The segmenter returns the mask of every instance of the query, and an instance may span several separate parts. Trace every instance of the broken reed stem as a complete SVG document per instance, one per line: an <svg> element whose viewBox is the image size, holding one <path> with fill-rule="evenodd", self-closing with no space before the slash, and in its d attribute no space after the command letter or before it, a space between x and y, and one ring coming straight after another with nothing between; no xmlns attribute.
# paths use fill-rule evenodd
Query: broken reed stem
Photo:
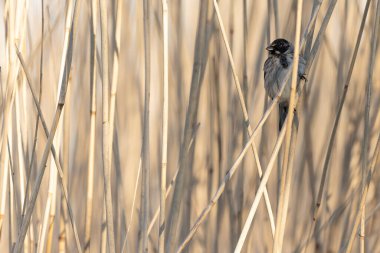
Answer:
<svg viewBox="0 0 380 253"><path fill-rule="evenodd" d="M84 252L90 253L91 239L92 210L93 203L94 173L95 150L95 146L96 114L96 109L97 71L96 48L97 27L98 1L96 0L91 0L91 28L90 51L90 91L91 95L90 110L90 135L88 163L87 188L86 204L85 233Z"/></svg>
<svg viewBox="0 0 380 253"><path fill-rule="evenodd" d="M142 172L141 195L140 221L139 236L139 252L143 253L148 251L148 239L147 230L149 214L149 193L150 159L150 155L149 151L150 143L149 124L150 126L149 116L150 108L149 110L150 102L150 76L151 67L150 44L150 0L143 0L144 38L144 53L145 75L144 107L143 139L142 150Z"/></svg>
<svg viewBox="0 0 380 253"><path fill-rule="evenodd" d="M104 183L104 187L106 214L107 232L108 240L108 248L110 253L115 253L116 248L115 243L114 232L113 217L111 176L111 159L109 150L110 148L110 138L109 115L109 83L108 44L108 30L107 26L108 22L107 5L107 0L101 0L100 3L101 32L101 43L102 65L102 72L103 76L102 83L102 108L103 112L102 123L103 127L102 128L103 150L102 148L103 162Z"/></svg>
<svg viewBox="0 0 380 253"><path fill-rule="evenodd" d="M290 145L292 137L292 129L294 114L295 109L296 105L295 97L296 93L296 87L298 79L299 48L300 43L301 27L302 10L303 0L298 0L297 4L296 27L294 44L294 50L292 72L292 79L290 89L289 112L287 117L288 119L286 127L286 131L284 153L283 160L282 173L280 187L280 194L278 202L276 225L277 228L274 239L273 250L272 252L276 253L280 253L282 250L282 246L287 215L287 210L288 202L289 198L287 198L285 193L289 191L292 174L292 169L289 168L291 165L290 161L293 159L294 153L290 153ZM296 134L294 132L294 137Z"/></svg>
<svg viewBox="0 0 380 253"><path fill-rule="evenodd" d="M166 194L166 185L167 163L167 156L168 134L168 117L169 109L168 105L169 95L169 69L168 65L169 61L169 52L168 41L169 37L168 22L168 4L167 0L162 0L162 5L163 31L162 29L163 37L163 65L164 63L163 72L163 111L162 134L162 158L161 165L160 200L159 234L158 232L159 240L159 253L164 253L165 233L165 216Z"/></svg>
<svg viewBox="0 0 380 253"><path fill-rule="evenodd" d="M253 133L249 120L248 112L246 106L239 79L236 70L231 50L229 45L224 26L222 20L217 1L213 0L215 10L220 27L225 47L227 51L235 83L235 86L237 90L241 107L242 109L245 122L248 132L249 136L251 137ZM271 227L272 235L274 235L275 231L275 227L273 213L268 194L267 189L265 189L264 196ZM253 141L251 144L259 175L261 178L263 173L261 166L258 154L257 149Z"/></svg>

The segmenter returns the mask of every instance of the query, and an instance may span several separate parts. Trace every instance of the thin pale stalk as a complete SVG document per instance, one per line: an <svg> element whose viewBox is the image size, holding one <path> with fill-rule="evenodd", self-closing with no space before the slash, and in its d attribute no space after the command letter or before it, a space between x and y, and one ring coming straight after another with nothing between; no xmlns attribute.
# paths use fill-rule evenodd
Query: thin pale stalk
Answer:
<svg viewBox="0 0 380 253"><path fill-rule="evenodd" d="M167 163L167 156L168 134L168 117L169 109L168 105L169 95L169 71L168 62L169 52L168 41L169 37L168 32L168 5L167 0L162 0L162 4L163 30L162 29L163 37L163 65L164 63L163 74L164 78L163 83L163 111L162 134L162 148L161 171L161 180L160 184L161 188L160 195L160 206L159 229L159 253L164 253L165 233L165 216L166 194L166 185Z"/></svg>
<svg viewBox="0 0 380 253"><path fill-rule="evenodd" d="M113 65L112 80L110 96L110 115L109 113L110 121L110 142L109 140L110 148L109 146L110 157L112 157L113 150L113 140L115 112L116 99L116 95L118 83L119 71L119 64L120 48L121 26L122 15L123 5L123 0L118 0L116 8L117 10L116 18L115 39L115 45L113 53Z"/></svg>
<svg viewBox="0 0 380 253"><path fill-rule="evenodd" d="M148 235L149 235L155 223L159 217L160 211L160 206L158 206L150 223L148 227L148 232L147 230ZM168 197L175 182L178 174L179 168L177 168L176 172L175 172L173 177L170 182L170 183L166 189L165 198L169 198ZM188 153L194 142L195 135L199 127L199 124L198 124L193 134L191 141L187 150Z"/></svg>
<svg viewBox="0 0 380 253"><path fill-rule="evenodd" d="M368 13L369 7L371 0L367 0L360 27L356 42L354 52L351 61L348 73L339 103L338 110L334 122L332 132L330 136L329 142L324 162L322 175L320 183L318 195L316 204L314 210L313 218L313 222L311 227L307 241L311 240L310 236L315 227L316 221L319 217L320 213L320 208L322 200L322 197L327 176L328 169L336 134L341 114L347 93L351 78L361 40L364 29L366 18ZM313 58L317 50L313 49L311 52L311 58ZM332 2L330 2L330 6L334 7L336 3L336 0L332 0ZM316 41L321 40L321 36L318 35ZM307 247L303 248L306 252Z"/></svg>
<svg viewBox="0 0 380 253"><path fill-rule="evenodd" d="M18 169L18 173L19 178L18 182L19 186L19 201L20 201L19 205L22 211L25 201L25 164L23 146L22 142L21 121L20 123L21 119L20 113L21 114L20 96L20 92L22 88L21 87L18 89L16 89L15 100L15 115L16 113L15 122L16 126L15 130L17 138L16 149L17 147ZM27 250L29 242L28 237L27 235L25 246L25 252L29 252ZM24 82L24 78L21 82L25 85Z"/></svg>
<svg viewBox="0 0 380 253"><path fill-rule="evenodd" d="M150 123L149 119L150 109L150 80L151 76L150 74L151 70L150 41L151 38L150 33L150 0L144 0L143 3L144 32L144 49L145 71L144 111L143 135L142 154L142 172L141 195L141 199L139 237L139 252L148 252L148 239L147 230L149 214L149 199L150 195L149 193L150 159L150 152L149 154L150 140L149 127Z"/></svg>
<svg viewBox="0 0 380 253"><path fill-rule="evenodd" d="M307 73L310 66L309 62L313 62L314 59L319 49L322 39L324 36L327 25L330 19L337 2L337 0L332 0L329 5L326 15L322 23L321 27L317 36L315 40L314 45L310 53L310 58L309 56L308 62L306 66L306 73ZM315 228L317 217L316 219L315 212L314 212L313 221L309 231L308 236L305 243L306 245L307 246L303 247L302 253L307 252L307 247L312 235ZM315 10L319 9L322 1L320 1L315 8ZM317 203L315 211L319 208L320 202L319 200L319 205L317 201Z"/></svg>
<svg viewBox="0 0 380 253"><path fill-rule="evenodd" d="M48 201L50 201L50 204L46 206L45 212L49 212L49 216L48 220L44 220L42 231L44 231L46 225L48 228L47 234L42 235L47 237L47 239L43 238L44 242L46 239L46 249L44 252L50 253L51 251L53 236L55 214L56 210L57 184L57 180L58 172L57 168L53 159L50 160L50 165L48 193ZM63 125L64 121L66 124L68 116L67 113L70 109L69 88L67 88L67 93L66 106L62 113L63 120L60 120L57 129L56 135L53 142L53 145L57 151L62 144ZM65 166L67 162L68 157L68 144L69 139L67 138L63 146L63 156L64 164L62 172L63 172L65 185L67 185L67 178L68 168ZM71 78L69 78L67 86L70 87L71 85ZM57 101L59 98L57 93L57 95ZM63 204L63 208L67 207ZM44 246L43 244L42 249L43 251ZM66 131L69 126L64 130ZM63 231L66 233L66 230Z"/></svg>
<svg viewBox="0 0 380 253"><path fill-rule="evenodd" d="M142 163L141 156L139 160L139 165L135 182L134 192L133 197L131 211L129 222L127 228L127 230L124 241L123 242L121 252L122 253L124 252L127 244L128 239L128 235L131 228L134 215L135 205L137 193L139 179L140 177ZM158 217L158 212L157 215Z"/></svg>
<svg viewBox="0 0 380 253"><path fill-rule="evenodd" d="M285 86L282 86L278 96L274 98L272 102L265 113L255 129L252 134L252 135L242 151L224 178L217 191L211 199L209 203L206 207L201 213L198 217L184 241L181 244L177 250L177 253L182 252L186 246L191 240L195 234L197 230L201 224L209 214L212 208L217 202L225 189L227 183L229 182L236 171L238 169L241 162L251 145L258 132L257 131L262 127L264 123L267 119L270 113L277 104L280 95L284 89Z"/></svg>
<svg viewBox="0 0 380 253"><path fill-rule="evenodd" d="M222 182L219 188L217 194L221 190L218 196L214 195L215 199L213 197L212 199L207 207L203 210L201 214L197 219L195 223L187 236L181 245L179 249L183 249L190 241L195 234L198 228L203 221L209 213L224 190L225 184L227 182ZM325 32L329 19L330 18L336 2L336 0L332 0L335 1L329 9L328 14L325 18L318 35L312 51L310 60L307 63L305 69L305 73L308 73L312 63L320 46L321 40ZM282 93L284 89L285 85L281 85L281 89L276 97L272 101L258 123L253 131L252 135L249 140L247 145L250 145L253 140L253 138L257 135L257 131L261 129L268 118L270 114L277 104ZM296 101L298 101L300 96L301 95L305 85L305 81L301 80L299 89L299 93L296 94ZM306 35L308 34L304 33L301 45L302 47L306 41ZM309 22L306 32L308 31L315 21ZM231 169L230 171L231 177L237 168ZM288 79L289 75L284 80L285 83ZM242 152L247 152L246 147Z"/></svg>
<svg viewBox="0 0 380 253"><path fill-rule="evenodd" d="M179 169L175 185L171 207L168 218L165 239L165 252L169 253L173 250L177 243L179 234L177 230L180 221L179 217L181 205L184 198L184 194L186 185L186 178L190 176L190 171L189 167L190 155L187 151L188 146L191 141L194 132L194 128L196 124L201 87L205 65L207 58L207 50L208 46L207 33L207 29L206 25L209 13L208 11L209 1L201 1L199 7L199 12L196 38L195 45L193 66L191 83L190 87L189 104L187 110L185 124L184 134L180 150L179 161Z"/></svg>
<svg viewBox="0 0 380 253"><path fill-rule="evenodd" d="M239 99L243 114L246 126L247 127L249 136L251 137L253 133L252 128L250 124L248 113L246 106L246 102L245 102L239 79L236 71L235 64L233 59L231 50L228 42L225 30L222 20L217 1L213 0L215 11L217 15L218 20L223 39L228 55L235 83L235 86L238 92ZM264 196L271 227L272 235L274 235L275 231L275 227L273 214L267 190L265 190ZM258 154L257 149L253 141L252 143L252 149L255 159L259 175L261 177L263 173L262 170Z"/></svg>
<svg viewBox="0 0 380 253"><path fill-rule="evenodd" d="M81 248L76 226L74 221L73 214L68 198L67 188L63 182L63 175L61 167L53 145L49 143L49 138L54 136L56 129L52 128L54 131L49 134L41 109L31 85L31 79L27 70L26 65L17 47L15 47L17 55L23 68L36 106L42 122L45 134L48 138L48 142L46 146L51 150L58 170L60 182L68 207L70 219L74 234L77 250L81 253ZM64 105L66 94L67 84L66 84L70 69L72 56L72 47L73 39L72 41L73 29L72 30L73 17L67 20L66 28L69 27L69 33L65 34L64 44L62 58L66 59L62 63L61 70L62 74L60 76L59 83L62 83L59 96L57 108L55 116L59 118ZM44 170L40 170L33 190L32 195L28 205L28 209L22 222L22 225L17 244L16 243L15 252L19 252L21 245L25 238L25 234L30 222L31 215L36 201L41 182L46 166L46 161L42 160L40 166L42 166ZM70 1L68 11L69 17L79 15L76 6L76 1L74 4ZM42 159L45 159L44 155ZM47 152L46 156L48 156Z"/></svg>
<svg viewBox="0 0 380 253"><path fill-rule="evenodd" d="M8 154L5 159L5 167L3 167L2 172L2 179L0 197L0 238L2 234L2 225L5 212L6 198L6 193L8 174L8 164L9 160L8 159ZM1 67L0 70L0 83L2 96L3 98L3 88L1 74Z"/></svg>
<svg viewBox="0 0 380 253"><path fill-rule="evenodd" d="M290 198L286 198L286 192L290 186L290 183L292 175L292 169L288 169L291 166L290 161L294 155L294 153L290 153L290 145L292 137L292 127L296 102L295 98L296 94L296 87L298 79L298 65L299 61L301 28L302 10L303 0L298 0L297 4L296 27L294 44L294 53L293 57L292 76L290 89L289 112L287 118L285 142L282 171L281 181L280 186L280 190L278 203L276 225L277 229L275 234L273 248L272 252L276 253L280 253L282 250L282 245L287 215L287 207L289 199Z"/></svg>
<svg viewBox="0 0 380 253"><path fill-rule="evenodd" d="M24 203L26 203L29 192L29 188L31 176L31 172L33 167L33 163L35 158L35 152L37 141L37 137L39 125L40 115L41 114L37 113L35 128L33 145L31 155L31 159L28 172L26 185L25 190L26 191ZM39 89L38 104L41 105L42 94L43 76L43 51L44 47L43 43L43 39L41 39L41 45L40 62L39 83ZM44 0L41 0L41 31L41 35L43 38L44 32ZM25 212L25 205L23 205L22 214L23 216Z"/></svg>
<svg viewBox="0 0 380 253"><path fill-rule="evenodd" d="M109 166L110 172L112 169L113 145L114 139L114 132L115 126L114 122L115 118L116 96L119 76L119 67L120 47L121 25L123 5L123 1L119 0L116 3L116 19L114 39L114 46L112 58L113 64L111 86L109 101L109 132L108 136L109 138L108 142L109 146L108 148L109 156L109 162L110 162ZM96 50L95 53L96 55ZM117 205L116 208L117 210ZM117 227L116 230L117 232Z"/></svg>
<svg viewBox="0 0 380 253"><path fill-rule="evenodd" d="M378 163L380 150L380 135L379 135L374 153L372 160L369 166L367 175L366 179L366 183L361 195L359 205L358 211L355 216L353 228L352 228L347 246L343 250L342 248L341 252L351 253L353 245L354 241L361 219L362 212L366 202L366 198L371 180L375 171L376 164Z"/></svg>
<svg viewBox="0 0 380 253"><path fill-rule="evenodd" d="M95 141L96 119L96 99L97 89L96 85L97 81L97 72L96 49L97 21L98 7L98 0L91 0L91 34L90 69L90 90L91 94L90 115L90 137L89 150L88 165L87 172L88 170L87 183L86 210L85 227L85 238L84 251L88 253L90 252L91 240L92 208L93 204L94 173L95 149Z"/></svg>
<svg viewBox="0 0 380 253"><path fill-rule="evenodd" d="M44 151L39 167L39 172L34 185L31 196L24 218L22 222L21 229L20 229L16 244L12 252L19 253L22 251L24 240L27 232L34 207L42 180L46 167L46 163L52 146L54 137L58 124L60 116L62 112L63 106L65 104L59 104L57 107L52 126L48 140L46 145Z"/></svg>
<svg viewBox="0 0 380 253"><path fill-rule="evenodd" d="M2 170L2 186L1 193L0 212L0 237L2 233L3 218L4 220L6 204L7 195L8 183L9 175L8 177L9 171L9 155L7 155L5 156L4 165L5 165Z"/></svg>
<svg viewBox="0 0 380 253"><path fill-rule="evenodd" d="M294 166L293 167L295 153L298 130L298 121L294 120L293 120L291 132L290 148L289 146L290 152L289 156L288 169L286 179L284 197L284 208L283 206L284 211L283 216L281 220L280 229L279 234L280 232L280 250L282 250L282 247L285 230L286 223L287 217L287 212L289 204L290 193L292 184L292 178Z"/></svg>
<svg viewBox="0 0 380 253"><path fill-rule="evenodd" d="M47 231L47 225L49 218L49 212L51 205L52 198L50 192L48 195L47 201L45 206L45 210L42 223L41 231L39 235L38 242L37 253L41 253L44 252L45 246L45 242Z"/></svg>
<svg viewBox="0 0 380 253"><path fill-rule="evenodd" d="M242 231L239 238L238 242L235 248L234 253L239 253L242 249L252 223L262 196L265 190L265 187L275 163L276 159L277 156L285 136L285 128L282 128L278 138L277 139L275 146L270 159L268 165L262 178L250 210Z"/></svg>
<svg viewBox="0 0 380 253"><path fill-rule="evenodd" d="M103 75L102 84L102 105L103 115L102 122L103 128L102 126L103 131L102 135L103 143L102 142L103 148L102 150L103 158L104 190L106 206L107 233L108 239L108 248L110 253L114 253L116 249L115 244L113 216L111 176L111 159L109 149L110 151L110 135L113 136L110 132L109 121L109 79L108 48L108 30L107 25L108 21L107 8L107 0L101 0L100 3L101 31L101 43L102 65L102 71Z"/></svg>
<svg viewBox="0 0 380 253"><path fill-rule="evenodd" d="M368 71L368 79L366 87L366 99L365 108L364 123L365 121L364 130L364 134L362 151L363 155L362 159L362 190L365 190L366 177L365 176L367 171L368 157L369 144L370 132L370 117L371 97L373 81L373 74L375 65L377 48L378 33L380 18L380 1L377 1L377 6L375 14L375 17L372 34L370 59ZM360 237L360 252L363 253L365 252L365 234L366 208L365 203L362 210L361 218Z"/></svg>
<svg viewBox="0 0 380 253"><path fill-rule="evenodd" d="M100 252L103 253L107 253L107 227L106 222L107 224L106 212L105 199L103 202L103 211L101 223L101 247Z"/></svg>
<svg viewBox="0 0 380 253"><path fill-rule="evenodd" d="M248 32L248 19L247 4L247 0L243 0L243 14L242 16L243 30L243 77L242 88L244 96L244 100L248 105L248 66L247 62L248 54L247 56ZM243 224L244 199L245 194L244 193L244 184L246 172L245 167L245 159L242 163L242 168L238 176L236 188L237 208L237 228L238 234L242 230ZM246 143L248 139L248 131L246 127L245 122L242 122L241 126L242 134L242 144ZM236 240L237 241L239 236L238 236Z"/></svg>
<svg viewBox="0 0 380 253"><path fill-rule="evenodd" d="M278 0L273 0L274 17L275 23L275 34L276 38L278 38L280 34L279 18L278 5Z"/></svg>
<svg viewBox="0 0 380 253"><path fill-rule="evenodd" d="M9 65L8 74L7 79L5 96L3 100L3 110L2 133L0 141L1 152L0 161L0 168L5 168L6 166L5 162L7 159L7 137L11 122L11 114L13 105L17 79L18 67L16 60L16 54L14 48L14 44L16 41L15 37L18 37L15 34L15 23L16 17L22 18L20 16L16 16L15 11L16 7L15 5L15 1L10 1L9 4L8 20L6 20L8 24L7 30L9 31L6 42L9 49L9 59L8 57ZM2 231L3 217L5 213L0 213L0 231ZM0 195L6 197L5 191L4 193ZM3 187L3 191L7 189Z"/></svg>

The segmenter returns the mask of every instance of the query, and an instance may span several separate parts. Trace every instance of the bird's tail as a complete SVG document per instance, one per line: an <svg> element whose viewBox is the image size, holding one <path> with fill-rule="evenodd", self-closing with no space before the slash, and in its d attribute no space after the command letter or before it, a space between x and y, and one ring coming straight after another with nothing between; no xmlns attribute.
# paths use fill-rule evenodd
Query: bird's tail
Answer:
<svg viewBox="0 0 380 253"><path fill-rule="evenodd" d="M280 132L287 116L289 107L288 103L280 103L279 106L279 130Z"/></svg>

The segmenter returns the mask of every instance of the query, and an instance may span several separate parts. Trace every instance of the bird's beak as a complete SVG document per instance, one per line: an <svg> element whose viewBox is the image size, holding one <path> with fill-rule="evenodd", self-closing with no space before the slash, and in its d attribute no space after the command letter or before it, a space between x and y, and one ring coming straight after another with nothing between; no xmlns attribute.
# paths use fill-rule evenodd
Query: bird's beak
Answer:
<svg viewBox="0 0 380 253"><path fill-rule="evenodd" d="M270 52L274 50L275 49L271 46L267 46L269 47L266 47L266 50Z"/></svg>

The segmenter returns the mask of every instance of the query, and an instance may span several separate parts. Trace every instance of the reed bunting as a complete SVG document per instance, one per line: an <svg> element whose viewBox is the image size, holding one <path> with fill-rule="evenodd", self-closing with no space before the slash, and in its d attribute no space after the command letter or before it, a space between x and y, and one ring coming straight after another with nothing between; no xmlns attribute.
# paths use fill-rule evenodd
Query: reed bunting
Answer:
<svg viewBox="0 0 380 253"><path fill-rule="evenodd" d="M281 130L283 124L286 118L288 111L290 96L290 79L284 84L283 81L287 77L288 73L292 71L293 58L294 52L294 46L289 41L280 38L273 41L266 49L269 53L268 57L264 65L264 85L267 92L269 96L273 99L277 96L281 89L283 85L286 85L282 94L279 100L279 130ZM298 72L299 78L306 79L304 75L306 61L301 55L299 58Z"/></svg>

